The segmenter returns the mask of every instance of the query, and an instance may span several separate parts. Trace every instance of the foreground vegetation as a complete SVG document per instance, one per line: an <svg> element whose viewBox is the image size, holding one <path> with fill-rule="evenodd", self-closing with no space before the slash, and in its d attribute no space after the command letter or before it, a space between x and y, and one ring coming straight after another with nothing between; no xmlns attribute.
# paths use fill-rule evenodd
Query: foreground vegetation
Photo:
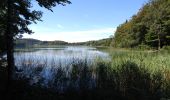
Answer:
<svg viewBox="0 0 170 100"><path fill-rule="evenodd" d="M95 63L89 65L86 59L82 60L76 60L71 63L69 67L62 67L62 64L57 64L57 65L53 62L47 65L46 63L40 64L36 60L31 63L26 63L22 62L23 69L21 68L17 68L14 83L10 86L11 90L8 94L9 99L14 99L12 98L28 100L33 99L40 99L44 100L48 99L53 100L57 98L63 100L72 98L75 99L92 100L96 99L101 100L109 100L114 99L121 100L159 100L164 98L170 98L170 57L169 53L164 51L162 52L158 52L132 51L128 50L118 51L116 50L111 53L111 61L104 61L98 58ZM46 74L42 74L45 70L49 72L46 77L43 76ZM36 78L36 81L31 81Z"/></svg>

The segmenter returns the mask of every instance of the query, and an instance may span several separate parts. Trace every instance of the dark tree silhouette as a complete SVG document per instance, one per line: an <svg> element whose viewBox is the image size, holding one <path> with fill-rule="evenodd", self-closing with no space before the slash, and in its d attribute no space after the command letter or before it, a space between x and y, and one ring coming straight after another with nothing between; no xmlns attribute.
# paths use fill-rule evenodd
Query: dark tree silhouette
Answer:
<svg viewBox="0 0 170 100"><path fill-rule="evenodd" d="M30 34L33 33L32 30L29 29L28 26L29 25L38 21L41 21L42 13L41 11L31 10L32 6L31 1L33 0L1 0L0 3L0 17L5 16L6 16L5 18L3 17L5 21L0 23L0 26L4 26L2 27L0 27L0 29L5 31L6 32L1 31L1 35L2 33L5 38L6 44L7 57L8 69L8 85L12 79L14 68L14 58L13 54L14 48L14 40L19 37L23 35L22 34L26 33ZM52 9L51 8L56 6L57 5L61 5L65 6L66 4L70 4L71 2L67 0L36 0L37 2L40 6L52 11Z"/></svg>

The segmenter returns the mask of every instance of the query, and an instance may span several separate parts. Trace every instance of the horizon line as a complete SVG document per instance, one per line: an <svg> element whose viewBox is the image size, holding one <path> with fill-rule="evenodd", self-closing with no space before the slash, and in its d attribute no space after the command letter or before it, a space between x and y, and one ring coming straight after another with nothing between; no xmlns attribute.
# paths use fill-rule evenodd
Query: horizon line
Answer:
<svg viewBox="0 0 170 100"><path fill-rule="evenodd" d="M80 43L93 41L99 41L104 39L108 39L112 37L109 37L107 38L98 39L94 40L96 39L92 40L84 41L78 42L74 41L76 42L70 42L63 40L45 40L34 38L18 38L21 39L32 39L42 41L49 41L47 42L60 41L70 43Z"/></svg>

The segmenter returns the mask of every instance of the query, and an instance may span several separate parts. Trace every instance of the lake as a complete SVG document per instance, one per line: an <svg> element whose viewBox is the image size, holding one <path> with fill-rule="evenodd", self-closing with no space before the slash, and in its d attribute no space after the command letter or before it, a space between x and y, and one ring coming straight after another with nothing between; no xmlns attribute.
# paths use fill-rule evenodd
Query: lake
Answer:
<svg viewBox="0 0 170 100"><path fill-rule="evenodd" d="M82 46L60 46L62 47L50 48L34 48L24 51L25 50L20 50L14 53L15 61L17 66L20 66L20 63L24 61L26 63L30 63L36 61L40 62L38 63L42 63L46 62L48 64L52 62L53 60L56 63L60 63L64 66L66 66L70 63L74 61L81 60L85 60L89 63L92 63L94 60L99 59L103 59L103 60L107 59L107 60L109 59L109 55L108 53L98 49L94 47Z"/></svg>
<svg viewBox="0 0 170 100"><path fill-rule="evenodd" d="M72 67L76 65L80 66L78 67L89 66L87 67L92 66L94 65L96 60L110 60L109 53L105 52L94 47L82 46L58 46L60 47L50 48L37 48L17 50L14 54L16 69L17 69L16 73L16 77L19 78L26 78L30 79L30 84L34 84L40 82L43 78L43 82L41 82L41 85L50 86L47 84L52 83L52 82L55 76L54 74L58 72L58 69L62 69L64 71L68 73L70 72ZM69 75L67 75L65 76L69 77Z"/></svg>

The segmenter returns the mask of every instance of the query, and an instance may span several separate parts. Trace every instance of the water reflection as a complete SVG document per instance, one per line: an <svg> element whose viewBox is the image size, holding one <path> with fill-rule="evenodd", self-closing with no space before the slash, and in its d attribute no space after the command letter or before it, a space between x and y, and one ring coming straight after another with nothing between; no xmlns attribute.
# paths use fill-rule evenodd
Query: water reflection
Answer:
<svg viewBox="0 0 170 100"><path fill-rule="evenodd" d="M97 49L92 47L80 46L65 46L67 47L57 48L38 48L35 50L27 52L22 52L22 51L14 53L15 61L15 65L17 66L17 70L21 70L21 72L17 72L16 76L20 78L24 78L23 77L30 79L30 84L34 84L41 83L41 85L49 87L50 85L48 84L56 84L54 80L56 79L56 75L64 74L62 77L64 76L67 81L63 82L65 80L61 80L61 84L57 87L61 87L60 85L63 84L69 83L70 81L71 76L70 76L73 70L70 70L74 67L81 67L76 69L80 71L84 68L93 66L95 64L95 60L101 58L99 59L105 60L109 60L109 54L105 52L103 52ZM88 78L90 79L89 81L90 83L94 83L94 79L92 78ZM87 69L91 70L94 68L88 68ZM76 87L78 86L73 86Z"/></svg>
<svg viewBox="0 0 170 100"><path fill-rule="evenodd" d="M42 63L45 61L43 60L47 60L47 63L49 63L53 60L55 60L55 62L59 62L60 61L62 63L66 64L70 62L72 62L72 60L78 59L82 60L84 59L88 60L89 63L95 59L98 58L105 59L109 59L109 55L108 53L97 50L96 48L84 46L68 46L64 48L63 47L61 48L37 48L36 52L34 49L32 52L17 52L14 54L15 58L16 65L19 66L20 66L19 63L21 59L23 59L27 61L30 59L33 60L37 60Z"/></svg>

